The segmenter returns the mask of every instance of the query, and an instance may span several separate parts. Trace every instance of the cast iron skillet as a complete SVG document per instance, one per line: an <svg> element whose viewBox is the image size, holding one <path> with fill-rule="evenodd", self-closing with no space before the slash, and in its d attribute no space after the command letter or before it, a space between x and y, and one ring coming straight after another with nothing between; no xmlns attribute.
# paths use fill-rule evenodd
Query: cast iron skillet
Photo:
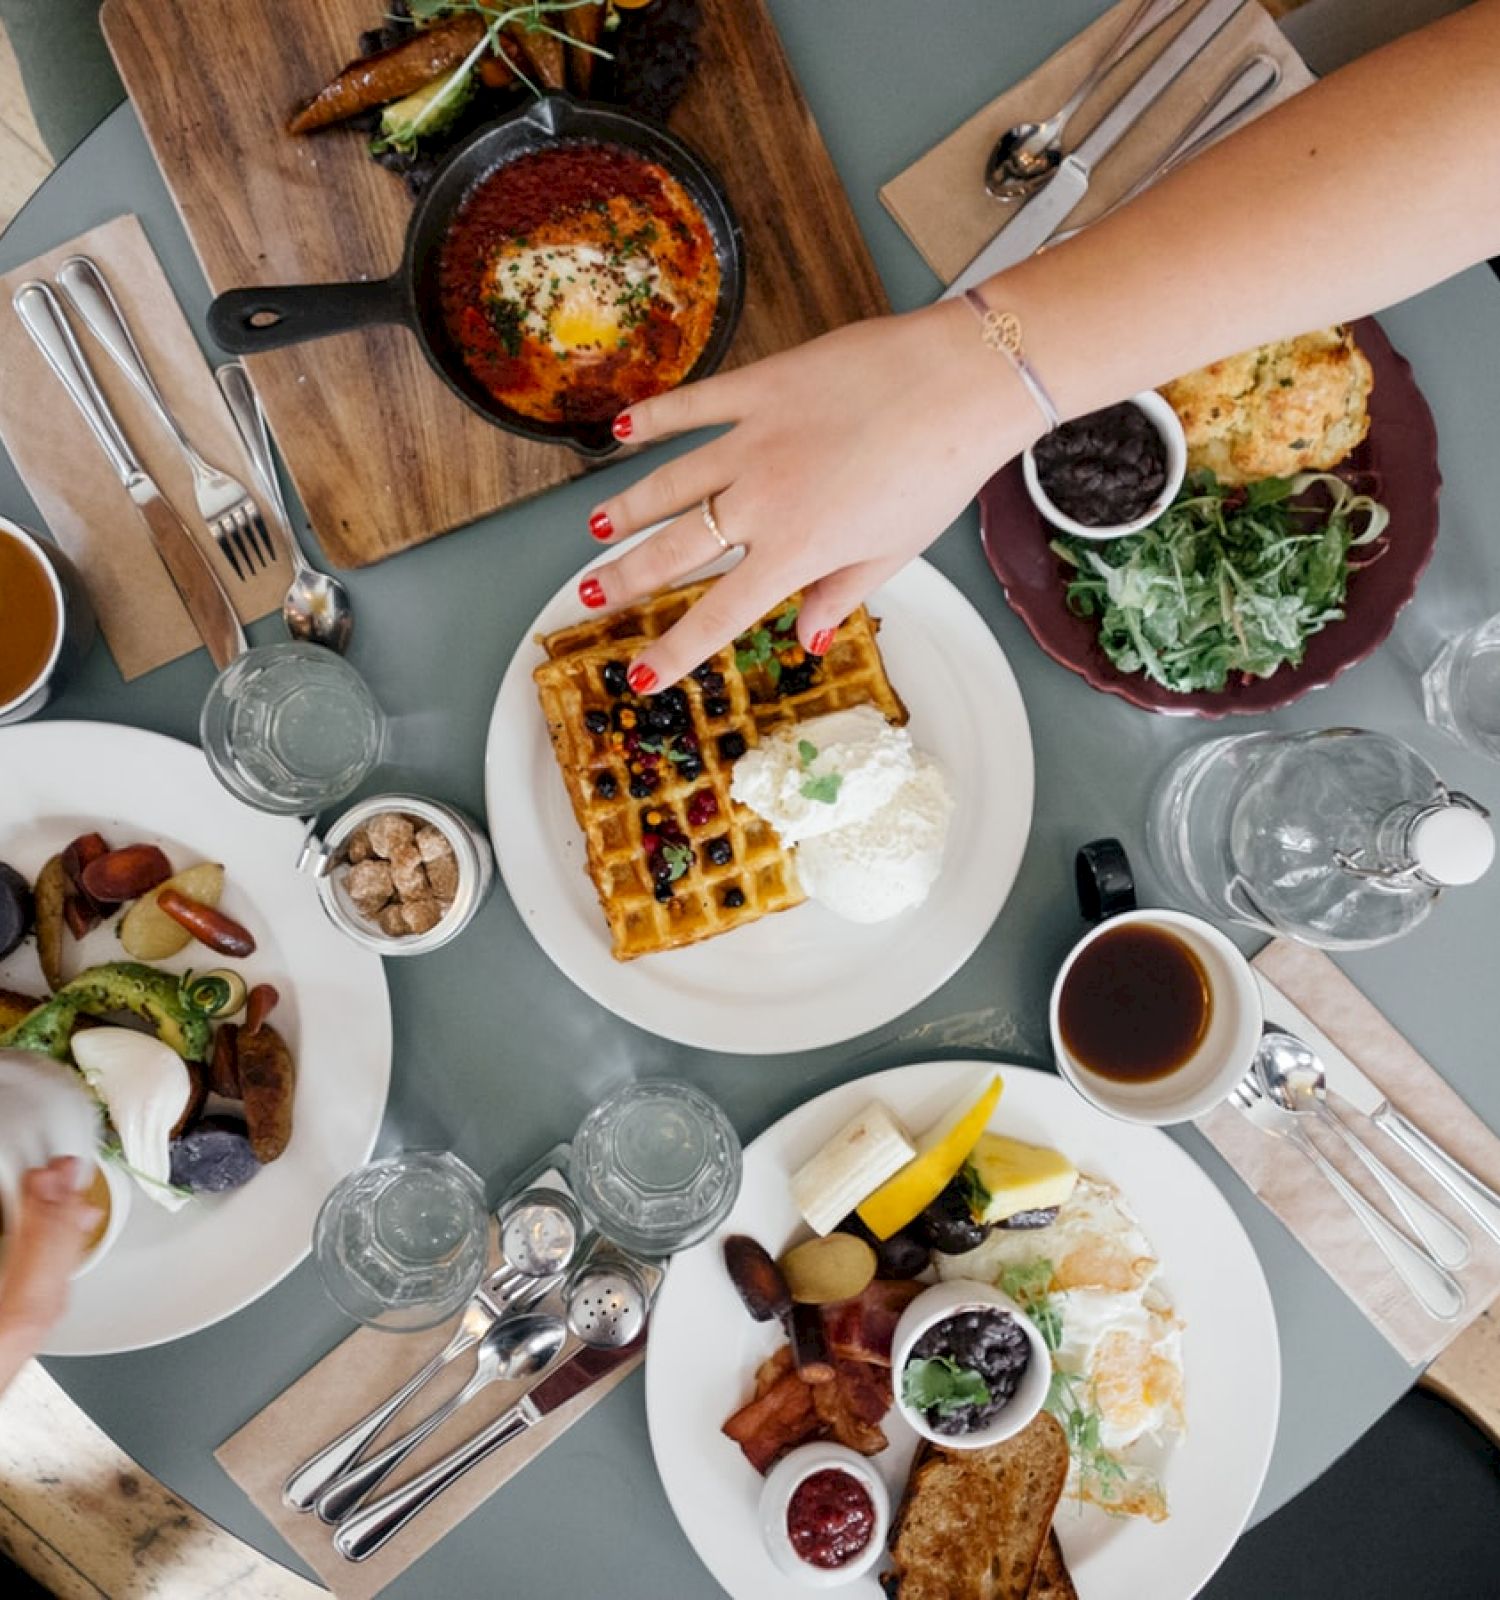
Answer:
<svg viewBox="0 0 1500 1600"><path fill-rule="evenodd" d="M402 323L414 331L430 364L454 392L494 424L529 439L568 444L586 457L603 457L618 447L608 423L549 423L525 416L502 405L472 376L444 327L438 288L440 247L457 210L474 184L508 161L564 140L582 140L624 147L662 165L678 180L701 211L714 242L720 270L720 289L715 318L705 348L684 381L705 377L720 364L732 340L745 295L742 233L718 178L699 157L663 128L609 107L578 102L563 94L548 94L523 109L480 130L455 150L420 198L408 227L402 263L388 279L345 283L232 290L220 295L209 308L208 327L219 346L237 354L253 354L378 323Z"/></svg>

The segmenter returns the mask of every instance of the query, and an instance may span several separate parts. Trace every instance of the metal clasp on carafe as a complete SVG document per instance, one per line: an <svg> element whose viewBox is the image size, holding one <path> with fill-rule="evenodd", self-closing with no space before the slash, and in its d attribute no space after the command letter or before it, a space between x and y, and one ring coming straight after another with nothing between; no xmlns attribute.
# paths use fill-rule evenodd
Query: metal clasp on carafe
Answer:
<svg viewBox="0 0 1500 1600"><path fill-rule="evenodd" d="M1333 854L1334 863L1342 870L1355 877L1393 887L1400 887L1412 883L1434 883L1415 860L1403 865L1368 866L1363 864L1364 850L1351 853L1339 850ZM1406 829L1406 836L1410 837L1425 818L1451 806L1463 806L1487 820L1491 814L1487 808L1463 792L1451 790L1439 780L1435 799L1413 815Z"/></svg>

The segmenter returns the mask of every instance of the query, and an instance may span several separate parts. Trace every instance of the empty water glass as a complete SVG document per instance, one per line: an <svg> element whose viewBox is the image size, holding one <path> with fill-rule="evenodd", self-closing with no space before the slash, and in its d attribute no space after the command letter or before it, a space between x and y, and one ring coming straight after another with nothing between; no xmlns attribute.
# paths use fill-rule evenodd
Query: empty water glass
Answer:
<svg viewBox="0 0 1500 1600"><path fill-rule="evenodd" d="M375 1161L346 1176L326 1199L315 1226L314 1254L325 1289L342 1310L363 1323L393 1331L415 1331L433 1327L458 1311L475 1291L488 1257L489 1233L484 1187L478 1176L461 1160L448 1152L413 1151Z"/></svg>
<svg viewBox="0 0 1500 1600"><path fill-rule="evenodd" d="M310 815L350 794L369 773L382 753L386 732L385 718L365 682L349 663L331 650L305 642L288 641L250 650L230 664L211 687L200 717L201 744L214 773L230 792L257 809L284 814Z"/></svg>
<svg viewBox="0 0 1500 1600"><path fill-rule="evenodd" d="M1422 684L1427 719L1454 738L1492 758L1500 761L1500 616L1495 616L1450 640L1424 674Z"/></svg>

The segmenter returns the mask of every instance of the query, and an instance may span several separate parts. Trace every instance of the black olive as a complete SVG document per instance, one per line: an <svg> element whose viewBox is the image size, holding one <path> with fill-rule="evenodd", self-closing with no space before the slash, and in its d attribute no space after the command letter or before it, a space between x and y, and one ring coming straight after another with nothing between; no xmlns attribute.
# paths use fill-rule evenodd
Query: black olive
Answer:
<svg viewBox="0 0 1500 1600"><path fill-rule="evenodd" d="M1056 1221L1059 1211L1059 1207L1047 1207L1017 1212L996 1225L1004 1229L1017 1231L1038 1229L1049 1226Z"/></svg>
<svg viewBox="0 0 1500 1600"><path fill-rule="evenodd" d="M930 1248L948 1254L961 1254L977 1247L989 1235L990 1226L975 1219L970 1206L968 1190L961 1177L955 1177L911 1225L915 1235Z"/></svg>

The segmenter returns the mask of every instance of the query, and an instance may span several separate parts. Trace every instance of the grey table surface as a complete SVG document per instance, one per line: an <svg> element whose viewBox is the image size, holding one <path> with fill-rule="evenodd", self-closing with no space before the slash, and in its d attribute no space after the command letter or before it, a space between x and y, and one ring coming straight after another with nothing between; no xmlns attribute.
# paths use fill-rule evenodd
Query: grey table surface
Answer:
<svg viewBox="0 0 1500 1600"><path fill-rule="evenodd" d="M567 1135L605 1087L636 1071L679 1072L719 1097L747 1141L805 1098L863 1072L934 1054L972 1052L1046 1066L1045 1001L1053 969L1077 931L1071 892L1071 855L1082 840L1115 832L1141 857L1141 817L1152 778L1176 750L1211 733L1203 723L1145 715L1094 691L1036 650L983 563L972 509L932 548L931 559L972 598L1014 665L1030 712L1036 756L1037 811L1023 866L1005 910L966 967L920 1007L875 1033L810 1055L760 1059L695 1053L623 1025L564 980L526 933L502 888L460 942L429 957L387 963L396 1031L393 1088L382 1144L443 1143L498 1180ZM378 787L410 787L482 812L484 731L501 672L542 602L592 554L584 523L595 498L642 469L623 464L349 579L359 618L353 657L394 719L398 748ZM879 185L1099 12L1098 0L947 0L940 8L875 0L769 0L895 306L925 302L937 285L877 200ZM1416 674L1450 630L1500 608L1493 417L1500 415L1500 286L1479 269L1385 313L1385 327L1412 364L1437 417L1445 482L1438 550L1418 597L1383 650L1323 692L1256 726L1374 725L1408 739L1458 787L1500 805L1500 769L1451 745L1423 723ZM654 1473L638 1375L419 1562L389 1592L405 1596L716 1594L676 1524ZM206 1513L279 1558L298 1563L215 1463L211 1451L349 1331L305 1264L271 1294L214 1330L151 1352L51 1362L51 1373L133 1457ZM1257 1517L1271 1512L1323 1470L1401 1394L1415 1376L1191 1129L1177 1136L1223 1187L1262 1257L1280 1321L1284 1382L1279 1437ZM1404 942L1344 959L1346 969L1493 1125L1500 1125L1500 989L1493 983L1500 872L1449 899ZM209 294L131 110L122 107L63 166L0 239L0 271L127 209L139 215L199 331ZM191 740L212 669L202 651L127 687L102 647L49 715L126 722ZM0 455L0 512L39 523L26 490ZM1285 270L1326 270L1315 226L1306 257ZM271 619L253 631L258 642L279 636Z"/></svg>

